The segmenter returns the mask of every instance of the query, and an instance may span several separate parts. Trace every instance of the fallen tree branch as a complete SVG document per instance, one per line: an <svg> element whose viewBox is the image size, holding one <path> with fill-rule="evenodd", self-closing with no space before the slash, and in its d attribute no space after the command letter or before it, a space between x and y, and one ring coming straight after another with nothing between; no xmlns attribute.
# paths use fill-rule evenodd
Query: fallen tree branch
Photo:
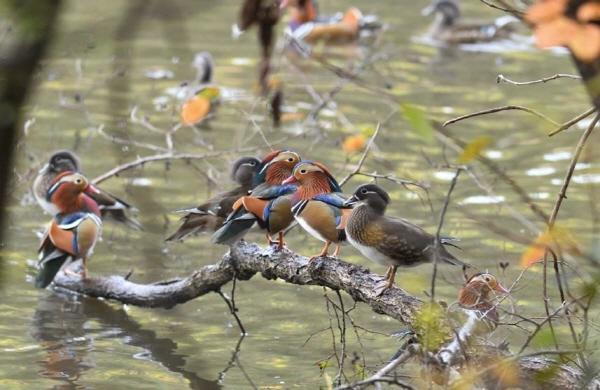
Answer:
<svg viewBox="0 0 600 390"><path fill-rule="evenodd" d="M422 301L398 288L394 288L381 297L377 297L373 291L378 280L365 268L333 258L318 258L309 264L306 258L287 250L276 251L271 247L264 249L255 244L239 242L231 246L230 250L219 263L205 266L185 278L172 280L145 285L132 282L120 276L98 277L83 279L60 273L55 280L55 286L93 297L117 300L122 303L145 307L160 308L170 308L209 293L218 291L235 277L239 280L248 280L258 273L267 279L282 279L289 283L300 285L318 285L347 292L354 300L367 303L374 311L394 318L405 324L410 324Z"/></svg>
<svg viewBox="0 0 600 390"><path fill-rule="evenodd" d="M337 291L343 290L356 301L367 303L375 313L388 315L411 328L423 301L394 286L380 297L373 292L378 280L366 268L333 258L318 258L308 264L307 258L297 255L286 249L280 250L270 247L264 249L253 243L239 242L230 247L230 251L216 264L205 266L185 278L168 280L145 285L132 282L121 276L98 277L83 279L60 273L55 280L56 287L98 298L112 299L126 304L157 308L170 308L212 292L219 292L223 286L235 279L241 281L248 280L258 273L268 280L281 279L291 284L325 286ZM579 388L600 389L600 382L588 378L579 370L546 358L519 357L491 345L470 349L468 355L471 362L477 362L485 382L496 379L485 375L502 359L518 361L519 379L531 389L545 389L574 388L564 384L582 384ZM394 368L390 365L371 380L342 388L359 388L385 380L383 375ZM538 378L551 367L557 371L549 379L538 382Z"/></svg>

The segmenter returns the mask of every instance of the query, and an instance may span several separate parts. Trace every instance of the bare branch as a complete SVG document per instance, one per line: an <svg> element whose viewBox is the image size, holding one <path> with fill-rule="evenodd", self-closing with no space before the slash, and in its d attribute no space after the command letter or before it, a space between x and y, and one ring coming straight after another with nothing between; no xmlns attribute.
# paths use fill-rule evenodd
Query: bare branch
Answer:
<svg viewBox="0 0 600 390"><path fill-rule="evenodd" d="M534 115L543 120L555 126L560 126L560 124L556 122L537 111L530 108L525 107L516 105L507 105L509 106L498 107L469 114L454 118L447 121L443 124L444 127L450 124L474 117L479 116L510 110L521 110L529 113Z"/></svg>
<svg viewBox="0 0 600 390"><path fill-rule="evenodd" d="M544 83L561 78L568 78L578 80L582 79L579 75L565 74L558 74L548 77L537 80L528 81L524 82L517 82L509 79L504 76L505 75L499 74L496 79L497 83L504 82L514 85L519 86L533 85L535 84Z"/></svg>

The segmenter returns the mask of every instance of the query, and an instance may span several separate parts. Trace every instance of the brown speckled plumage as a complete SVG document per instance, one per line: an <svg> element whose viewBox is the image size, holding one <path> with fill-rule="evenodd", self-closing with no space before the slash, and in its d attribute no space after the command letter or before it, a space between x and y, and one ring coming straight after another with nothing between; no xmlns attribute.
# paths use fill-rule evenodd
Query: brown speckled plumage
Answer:
<svg viewBox="0 0 600 390"><path fill-rule="evenodd" d="M410 267L425 263L432 262L437 256L441 261L460 266L467 266L446 250L442 244L453 239L442 236L441 242L435 245L436 237L417 226L407 220L385 215L385 211L390 200L389 195L379 186L372 184L367 184L358 187L346 204L354 204L360 201L364 203L355 207L351 213L346 224L346 232L349 242L368 258L378 263L389 267L386 277L387 282L380 294L393 285L395 273L398 267Z"/></svg>

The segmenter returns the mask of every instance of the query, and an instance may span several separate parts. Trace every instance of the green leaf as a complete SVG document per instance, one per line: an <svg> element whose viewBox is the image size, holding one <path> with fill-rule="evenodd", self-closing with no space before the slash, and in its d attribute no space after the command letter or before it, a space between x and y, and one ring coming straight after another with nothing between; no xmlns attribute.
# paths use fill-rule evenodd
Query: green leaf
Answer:
<svg viewBox="0 0 600 390"><path fill-rule="evenodd" d="M415 105L408 103L400 103L400 109L402 114L405 120L410 124L413 129L421 138L427 142L433 141L434 135L434 130L432 126L428 117L425 112Z"/></svg>

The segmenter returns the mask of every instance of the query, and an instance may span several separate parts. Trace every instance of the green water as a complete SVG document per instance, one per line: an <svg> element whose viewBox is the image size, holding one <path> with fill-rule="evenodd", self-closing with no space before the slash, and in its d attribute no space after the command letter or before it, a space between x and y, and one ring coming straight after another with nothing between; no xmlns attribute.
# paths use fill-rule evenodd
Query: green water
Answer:
<svg viewBox="0 0 600 390"><path fill-rule="evenodd" d="M7 260L0 308L1 387L14 389L161 388L226 389L260 388L326 388L326 379L315 364L335 353L330 324L323 288L291 285L257 278L237 284L236 296L240 315L249 334L238 346L239 330L219 295L210 294L170 310L144 309L34 289L31 280L38 242L36 234L49 219L31 199L30 187L37 171L54 149L73 148L83 159L85 172L93 178L125 162L169 150L164 135L129 121L132 107L164 133L176 123L170 100L165 110L155 108L153 100L194 75L190 64L196 51L209 50L216 60L216 80L234 96L223 102L207 129L182 128L172 135L174 152L202 154L222 150L222 157L200 160L150 163L103 182L101 186L137 206L145 232L132 231L107 223L89 267L91 275L125 274L134 268L133 281L141 283L188 275L199 267L219 261L227 248L210 244L208 234L166 247L162 240L178 226L171 209L199 203L221 189L230 187L227 168L243 147L260 147L254 154L265 155L270 149L265 141L299 151L303 157L324 162L340 180L355 168L361 154L346 154L340 145L344 137L375 126L397 108L384 94L422 106L432 118L443 121L472 112L511 104L534 108L561 123L591 107L584 90L578 81L566 79L525 88L495 83L498 74L521 81L574 72L569 56L533 50L486 52L439 49L412 41L428 29L419 12L426 2L388 0L368 3L362 12L378 14L388 27L379 46L371 53L352 48L335 48L331 61L344 68L358 55L385 52L388 56L365 70L358 84L350 84L335 95L336 106L329 106L317 117L318 130L305 126L303 117L287 119L279 130L271 128L266 102L256 99L256 68L258 52L254 30L235 41L230 38L230 27L237 17L239 1L149 2L137 13L139 25L124 20L129 1L96 2L85 0L66 2L59 35L41 69L24 117L36 120L19 139L3 257ZM534 197L539 206L549 214L567 169L569 156L583 131L578 127L548 139L552 126L525 112L509 111L466 120L448 128L466 142L485 135L492 138L487 155ZM513 216L516 212L540 230L544 226L514 192L485 167L475 164L473 171L501 202L491 203L488 193L463 173L458 181L442 231L461 238L462 252L453 252L480 269L490 269L509 287L520 274L519 257L526 247L464 216L458 205L528 241L537 235ZM379 181L392 195L390 214L405 217L434 232L453 171L443 167L456 161L457 152L437 139L426 144L397 113L380 130L374 154L364 162L363 171L422 181L429 187L429 194L412 186L409 190L389 181ZM583 248L589 248L593 235L591 202L599 176L597 148L587 147L559 216L560 225L569 228ZM276 51L277 75L284 83L287 107L305 116L316 102L310 92L326 93L337 85L337 76L312 61L286 57ZM348 330L348 354L357 353L370 371L388 359L400 345L386 335L404 326L359 304L351 314L358 328ZM526 272L502 307L530 317L543 315L540 266ZM397 285L424 299L431 279L431 265L399 271ZM452 303L462 282L460 270L441 266L437 294ZM322 244L298 228L289 235L288 247L306 256L319 252ZM523 329L506 325L491 336L494 341L508 338L515 347L528 335ZM352 248L343 248L341 257L383 274L384 268L368 261ZM475 1L465 5L465 14L493 17L498 14ZM151 80L143 72L154 67L173 71L174 79ZM349 4L338 0L320 5L324 13L342 10ZM348 193L369 178L356 176L343 187ZM338 369L332 365L324 371L332 379ZM552 284L552 308L560 306ZM592 134L587 145L596 145L599 136ZM261 234L247 237L263 244ZM511 263L504 273L499 262ZM351 376L354 370L349 362L345 370ZM591 270L582 260L582 273ZM342 293L348 308L352 300ZM113 135L126 143L112 142ZM516 321L505 313L506 322Z"/></svg>

